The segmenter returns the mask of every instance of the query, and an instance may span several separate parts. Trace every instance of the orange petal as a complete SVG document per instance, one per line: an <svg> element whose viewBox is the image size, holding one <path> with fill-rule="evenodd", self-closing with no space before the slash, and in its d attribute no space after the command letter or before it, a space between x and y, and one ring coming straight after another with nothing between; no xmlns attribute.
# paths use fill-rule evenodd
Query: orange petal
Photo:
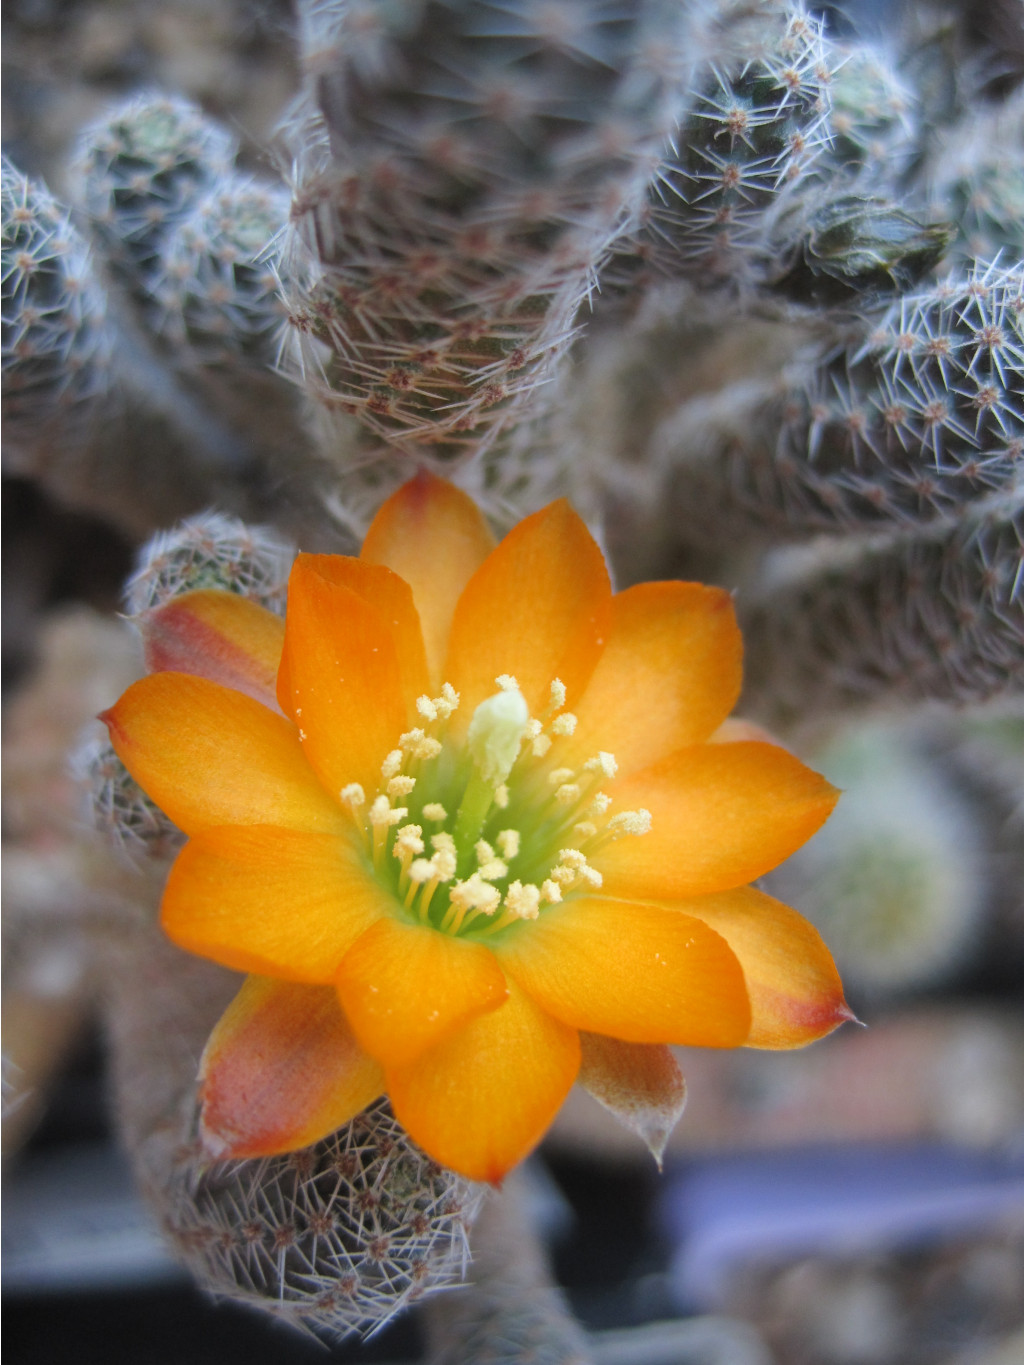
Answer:
<svg viewBox="0 0 1024 1365"><path fill-rule="evenodd" d="M570 703L580 695L603 649L611 606L610 583L601 553L578 515L562 500L517 524L474 575L456 606L444 675L462 695L462 705L451 723L460 730L466 729L477 704L497 691L496 676L513 673L532 712L538 713L548 707L550 683L557 677L565 683Z"/></svg>
<svg viewBox="0 0 1024 1365"><path fill-rule="evenodd" d="M282 666L278 681L278 697L285 714L295 718L307 758L329 792L338 793L345 786L356 781L371 793L380 783L382 760L396 745L408 722L408 701L399 654L401 634L376 605L354 591L323 576L316 566L316 557L300 556L291 573Z"/></svg>
<svg viewBox="0 0 1024 1365"><path fill-rule="evenodd" d="M726 940L743 967L754 1016L747 1045L760 1048L785 1049L803 1046L854 1018L844 1000L843 987L831 955L814 927L793 909L754 888L747 887L680 904L680 909L703 920Z"/></svg>
<svg viewBox="0 0 1024 1365"><path fill-rule="evenodd" d="M510 976L549 1013L574 1027L639 1043L674 1043L713 1047L735 1047L744 1043L750 1027L750 1007L742 969L724 940L699 920L660 907L587 896L545 909L538 920L515 925L494 942L495 955Z"/></svg>
<svg viewBox="0 0 1024 1365"><path fill-rule="evenodd" d="M334 555L302 555L305 567L328 581L351 591L376 610L392 631L396 644L402 680L402 691L410 706L430 688L421 625L410 585L388 567L348 556Z"/></svg>
<svg viewBox="0 0 1024 1365"><path fill-rule="evenodd" d="M162 903L162 924L169 937L183 949L237 970L311 983L332 984L340 960L351 945L377 918L394 910L393 900L373 879L346 837L266 827L227 827L207 831L186 844L171 871Z"/></svg>
<svg viewBox="0 0 1024 1365"><path fill-rule="evenodd" d="M829 783L779 746L757 743L741 742L698 746L681 750L642 772L604 784L615 803L613 810L644 808L652 813L652 827L646 835L621 838L595 854L591 862L604 874L604 888L609 894L635 898L663 899L699 895L727 889L752 881L778 864L810 838L828 816L839 794Z"/></svg>
<svg viewBox="0 0 1024 1365"><path fill-rule="evenodd" d="M200 1066L201 1134L209 1151L216 1159L261 1157L302 1148L338 1130L384 1091L384 1078L378 1066L360 1050L339 1007L333 989L250 977L216 1026L206 1046Z"/></svg>
<svg viewBox="0 0 1024 1365"><path fill-rule="evenodd" d="M477 1017L411 1064L388 1072L388 1089L397 1118L426 1152L440 1163L474 1180L497 1182L536 1146L553 1120L578 1072L580 1052L578 1033L542 1012L535 1003L510 983L509 999L497 1009Z"/></svg>
<svg viewBox="0 0 1024 1365"><path fill-rule="evenodd" d="M724 590L687 583L643 583L614 597L608 642L583 695L573 708L579 720L573 746L584 760L600 749L613 752L624 775L654 762L676 749L706 740L732 709L740 692L742 644L730 596Z"/></svg>
<svg viewBox="0 0 1024 1365"><path fill-rule="evenodd" d="M201 678L166 671L149 676L132 685L113 708L101 717L107 724L115 751L141 786L174 823L188 834L213 826L232 824L273 824L301 830L339 830L348 822L340 806L326 795L303 756L296 729L288 720L240 693Z"/></svg>
<svg viewBox="0 0 1024 1365"><path fill-rule="evenodd" d="M223 591L203 590L181 595L142 615L138 620L144 646L146 664L149 672L172 671L200 676L242 692L269 707L276 709L275 683L283 646L284 620L244 597Z"/></svg>
<svg viewBox="0 0 1024 1365"><path fill-rule="evenodd" d="M649 1148L660 1168L666 1144L685 1107L686 1087L682 1073L670 1049L664 1046L629 1043L583 1031L580 1036L582 1053L579 1083L628 1128L638 1134Z"/></svg>
<svg viewBox="0 0 1024 1365"><path fill-rule="evenodd" d="M410 585L420 618L429 669L435 691L444 679L441 674L447 651L449 634L456 603L470 578L494 548L495 541L480 510L467 494L423 469L382 504L367 533L359 558L369 563L386 565Z"/></svg>
<svg viewBox="0 0 1024 1365"><path fill-rule="evenodd" d="M467 1020L499 1006L508 996L504 975L492 953L481 944L443 934L433 928L402 922L390 917L376 921L348 951L337 974L337 987L342 1004L360 1044L386 1067L405 1065Z"/></svg>

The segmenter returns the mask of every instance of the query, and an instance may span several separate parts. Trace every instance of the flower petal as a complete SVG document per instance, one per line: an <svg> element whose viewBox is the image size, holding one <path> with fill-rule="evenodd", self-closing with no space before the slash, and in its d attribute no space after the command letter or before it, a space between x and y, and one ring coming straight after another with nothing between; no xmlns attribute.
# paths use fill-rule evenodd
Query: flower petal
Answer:
<svg viewBox="0 0 1024 1365"><path fill-rule="evenodd" d="M384 1077L378 1066L357 1045L331 988L286 983L250 976L210 1036L200 1065L201 1136L215 1159L263 1157L304 1147L332 1133L355 1116L384 1091Z"/></svg>
<svg viewBox="0 0 1024 1365"><path fill-rule="evenodd" d="M801 1047L855 1018L845 1002L842 985L831 955L815 928L796 911L754 888L746 887L681 904L680 909L703 920L726 940L743 967L754 1015L747 1046L776 1049Z"/></svg>
<svg viewBox="0 0 1024 1365"><path fill-rule="evenodd" d="M663 899L701 895L738 886L759 877L785 859L823 824L839 795L829 783L779 746L760 743L739 742L692 746L641 772L604 784L617 810L645 808L652 814L651 830L640 837L623 837L602 849L591 861L604 875L604 888L609 894L635 898Z"/></svg>
<svg viewBox="0 0 1024 1365"><path fill-rule="evenodd" d="M343 1008L362 1047L386 1067L405 1065L425 1050L449 1035L455 1027L486 1011L497 1008L509 995L504 976L493 954L481 944L443 934L433 928L402 922L390 917L376 921L348 950L337 973L337 987Z"/></svg>
<svg viewBox="0 0 1024 1365"><path fill-rule="evenodd" d="M551 681L557 677L565 683L570 703L583 691L603 648L611 606L610 580L600 551L581 520L565 501L558 501L515 526L469 582L456 607L444 675L462 695L462 705L451 723L454 730L465 730L478 703L496 692L496 676L513 673L529 706L535 714L547 708Z"/></svg>
<svg viewBox="0 0 1024 1365"><path fill-rule="evenodd" d="M237 970L311 983L332 984L339 963L351 944L382 915L392 912L393 902L362 865L347 837L265 827L227 827L206 831L187 843L171 870L162 905L162 924L169 937L183 949Z"/></svg>
<svg viewBox="0 0 1024 1365"><path fill-rule="evenodd" d="M477 1017L407 1066L388 1070L388 1089L396 1115L414 1139L438 1162L474 1180L497 1182L537 1145L552 1121L577 1075L580 1053L578 1034L545 1013L511 982L509 998L499 1008Z"/></svg>
<svg viewBox="0 0 1024 1365"><path fill-rule="evenodd" d="M637 1133L647 1145L660 1169L666 1144L685 1107L686 1085L677 1061L667 1046L629 1043L592 1033L582 1032L580 1036L582 1052L579 1083L629 1129Z"/></svg>
<svg viewBox="0 0 1024 1365"><path fill-rule="evenodd" d="M288 720L240 693L198 677L166 672L149 676L132 685L104 716L116 753L149 796L187 835L212 826L231 824L270 824L313 831L340 830L348 821L340 806L326 795L303 756L296 729Z"/></svg>
<svg viewBox="0 0 1024 1365"><path fill-rule="evenodd" d="M146 666L150 672L173 671L203 677L248 695L268 707L276 709L275 683L284 640L284 621L248 599L224 591L205 590L182 594L136 619L143 639Z"/></svg>
<svg viewBox="0 0 1024 1365"><path fill-rule="evenodd" d="M494 941L494 951L503 968L544 1010L574 1027L639 1043L671 1043L733 1048L744 1043L750 1027L750 1008L743 972L724 939L699 920L660 907L587 896L547 908L537 920L515 925Z"/></svg>
<svg viewBox="0 0 1024 1365"><path fill-rule="evenodd" d="M732 709L740 692L742 644L729 593L691 583L661 582L640 584L613 597L611 625L607 644L583 695L573 708L579 720L573 746L583 760L600 750L613 752L623 775L650 764L674 750L706 740Z"/></svg>
<svg viewBox="0 0 1024 1365"><path fill-rule="evenodd" d="M388 567L348 556L332 555L302 555L303 569L312 571L328 581L351 591L376 610L393 632L402 676L402 690L409 706L430 687L420 620L410 585Z"/></svg>
<svg viewBox="0 0 1024 1365"><path fill-rule="evenodd" d="M480 510L467 494L423 469L383 503L368 531L360 554L361 561L386 565L410 585L420 619L432 683L435 689L445 680L440 674L446 657L450 628L456 604L470 578L494 548L495 540Z"/></svg>
<svg viewBox="0 0 1024 1365"><path fill-rule="evenodd" d="M329 792L335 793L355 781L371 792L378 786L382 762L408 724L408 703L399 655L400 633L378 607L344 585L329 580L316 568L316 557L300 556L291 573L282 668L278 680L278 696L283 711L297 722L305 756Z"/></svg>

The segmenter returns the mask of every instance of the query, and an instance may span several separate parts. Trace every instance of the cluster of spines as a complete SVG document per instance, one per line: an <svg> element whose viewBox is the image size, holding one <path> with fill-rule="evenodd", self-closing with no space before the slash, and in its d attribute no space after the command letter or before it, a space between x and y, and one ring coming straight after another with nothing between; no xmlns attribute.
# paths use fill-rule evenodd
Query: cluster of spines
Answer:
<svg viewBox="0 0 1024 1365"><path fill-rule="evenodd" d="M1019 694L1024 673L1024 511L1019 494L987 510L923 535L898 537L883 546L853 547L832 566L818 554L811 569L774 584L771 594L750 605L744 621L747 649L746 707L776 725L788 725L898 697L907 702L941 701L961 706Z"/></svg>
<svg viewBox="0 0 1024 1365"><path fill-rule="evenodd" d="M295 549L265 528L250 526L236 519L210 511L156 536L140 551L138 567L125 588L126 613L135 618L186 592L209 589L236 593L278 614L283 614L289 570ZM166 860L180 848L183 836L129 774L106 737L97 742L90 740L75 761L89 800L93 822L124 854Z"/></svg>
<svg viewBox="0 0 1024 1365"><path fill-rule="evenodd" d="M747 38L746 50L721 63L710 63L701 89L673 137L673 148L662 163L648 207L648 224L640 248L664 273L746 277L754 260L762 254L765 214L804 177L829 144L830 85L837 58L820 22L797 4L765 5Z"/></svg>
<svg viewBox="0 0 1024 1365"><path fill-rule="evenodd" d="M142 304L150 306L167 240L189 213L198 198L230 173L236 149L234 140L224 127L205 117L195 105L177 98L146 93L128 98L82 132L72 167L77 193L108 253Z"/></svg>
<svg viewBox="0 0 1024 1365"><path fill-rule="evenodd" d="M538 396L574 336L573 321L610 241L626 228L641 199L668 122L681 13L654 0L627 16L615 3L566 7L479 2L454 6L430 2L410 12L377 3L356 9L334 2L304 7L303 59L308 91L289 128L294 183L292 248L286 259L295 366L326 407L353 417L372 437L442 458L480 452Z"/></svg>
<svg viewBox="0 0 1024 1365"><path fill-rule="evenodd" d="M234 364L242 360L269 367L275 363L284 313L279 294L276 246L288 219L288 199L283 187L233 173L215 184L210 192L199 198L171 235L159 265L161 274L153 290L162 312L156 329L180 354L191 351L202 364Z"/></svg>
<svg viewBox="0 0 1024 1365"><path fill-rule="evenodd" d="M103 289L96 277L89 249L66 211L40 183L27 179L4 157L2 165L2 353L4 417L7 436L14 446L33 440L58 423L64 433L89 427L96 405L107 399L114 342Z"/></svg>
<svg viewBox="0 0 1024 1365"><path fill-rule="evenodd" d="M481 1199L481 1189L438 1166L414 1146L383 1100L316 1145L285 1155L201 1168L187 1143L181 1151L172 1189L161 1190L162 1226L173 1247L205 1287L218 1296L255 1304L282 1320L329 1340L377 1329L406 1307L429 1293L461 1283L469 1258L467 1234Z"/></svg>
<svg viewBox="0 0 1024 1365"><path fill-rule="evenodd" d="M761 397L702 434L703 449L691 459L672 460L676 495L691 508L715 506L715 533L727 522L754 537L794 540L820 533L919 527L955 520L985 499L1011 495L1019 483L1024 447L1024 408L1020 396L1024 366L1024 269L991 263L896 302L857 350L840 354L781 392ZM684 412L668 425L662 438L673 448L689 436Z"/></svg>

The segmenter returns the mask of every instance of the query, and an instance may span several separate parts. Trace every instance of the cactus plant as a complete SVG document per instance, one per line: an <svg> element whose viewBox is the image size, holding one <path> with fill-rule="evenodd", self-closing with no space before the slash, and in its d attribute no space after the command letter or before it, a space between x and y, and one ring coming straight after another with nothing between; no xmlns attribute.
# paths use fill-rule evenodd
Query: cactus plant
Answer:
<svg viewBox="0 0 1024 1365"><path fill-rule="evenodd" d="M1019 208L1020 97L972 73L941 7L921 6L889 48L833 36L796 0L549 4L539 0L298 0L296 45L301 88L283 121L279 157L287 190L238 169L235 136L192 102L151 92L125 98L81 134L65 206L4 163L4 408L15 471L143 536L209 504L219 509L151 544L128 590L128 614L140 619L190 589L223 588L279 612L293 539L305 549L349 549L384 496L418 466L442 467L505 524L569 492L611 550L621 582L703 568L738 594L747 638L747 709L792 740L845 726L860 712L1020 698L1024 668L1021 544L1022 238ZM168 1235L202 1282L327 1336L369 1329L424 1292L459 1279L478 1193L423 1159L382 1106L310 1151L206 1170L197 1162L195 1058L232 978L183 961L157 939L148 900L122 937L99 931L124 1133ZM437 1360L544 1349L559 1360L584 1350L535 1264L516 1307L501 1297L517 1270L485 1248L479 1289L459 1312L438 1311ZM873 885L840 877L850 847L838 837L807 881L832 876L881 930L864 948L865 978L878 963L894 869L919 891L924 830L976 830L956 799L939 814L900 796L928 767L917 749L884 777L918 861L892 856ZM100 826L156 875L181 836L105 748L82 760ZM966 860L958 932L971 936L985 872ZM961 940L935 931L934 975Z"/></svg>

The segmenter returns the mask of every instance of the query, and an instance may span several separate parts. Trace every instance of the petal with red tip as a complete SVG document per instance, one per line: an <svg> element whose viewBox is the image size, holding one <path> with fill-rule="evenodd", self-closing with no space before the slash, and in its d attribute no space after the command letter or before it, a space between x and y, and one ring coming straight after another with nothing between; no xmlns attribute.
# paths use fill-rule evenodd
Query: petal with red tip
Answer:
<svg viewBox="0 0 1024 1365"><path fill-rule="evenodd" d="M730 596L723 590L690 583L660 582L637 585L614 597L608 642L582 697L574 706L578 721L572 749L584 760L600 749L614 753L623 775L655 762L669 752L706 740L730 713L740 692L742 644Z"/></svg>
<svg viewBox="0 0 1024 1365"><path fill-rule="evenodd" d="M703 920L726 940L744 969L753 1015L748 1047L783 1049L800 1047L828 1033L854 1017L845 1002L841 981L831 955L815 928L795 910L752 887L746 887L681 904L680 909Z"/></svg>
<svg viewBox="0 0 1024 1365"><path fill-rule="evenodd" d="M750 1027L750 1008L743 972L725 940L701 921L657 906L594 897L578 898L546 908L538 920L516 924L494 939L494 952L504 969L545 1011L574 1027L639 1043L674 1043L713 1047L734 1047L744 1043Z"/></svg>
<svg viewBox="0 0 1024 1365"><path fill-rule="evenodd" d="M386 565L410 585L421 622L427 660L435 690L445 679L441 677L455 605L469 580L496 545L482 513L470 497L451 484L422 469L381 506L366 535L359 558L366 562Z"/></svg>
<svg viewBox="0 0 1024 1365"><path fill-rule="evenodd" d="M581 1051L577 1032L547 1015L511 982L509 999L498 1008L475 1018L407 1066L388 1070L388 1089L397 1118L421 1147L438 1162L474 1180L497 1182L535 1147L550 1125L576 1077Z"/></svg>
<svg viewBox="0 0 1024 1365"><path fill-rule="evenodd" d="M284 621L248 599L224 591L204 590L181 595L142 615L137 621L143 641L146 664L149 672L172 671L203 677L239 691L276 710L275 684L284 640Z"/></svg>
<svg viewBox="0 0 1024 1365"><path fill-rule="evenodd" d="M381 916L392 912L394 901L376 882L347 837L265 827L223 827L201 833L185 846L171 870L162 904L162 924L169 937L183 949L237 970L311 983L332 983L341 959L355 940Z"/></svg>
<svg viewBox="0 0 1024 1365"><path fill-rule="evenodd" d="M660 1167L667 1142L686 1105L686 1084L676 1059L667 1046L630 1043L583 1031L580 1036L582 1052L579 1083L623 1124L643 1139Z"/></svg>
<svg viewBox="0 0 1024 1365"><path fill-rule="evenodd" d="M776 866L810 838L829 815L839 794L828 782L779 746L760 743L741 742L692 746L640 772L603 784L615 803L612 810L646 809L652 814L651 828L645 835L624 837L601 849L591 860L604 876L604 889L613 896L658 899L697 896L746 884Z"/></svg>
<svg viewBox="0 0 1024 1365"><path fill-rule="evenodd" d="M334 794L353 782L370 792L380 781L381 763L407 726L409 711L399 653L401 636L390 619L364 597L324 576L316 567L315 557L299 556L290 579L284 650L277 691L282 710L296 721L306 757L328 791Z"/></svg>
<svg viewBox="0 0 1024 1365"><path fill-rule="evenodd" d="M341 830L348 822L339 804L327 797L304 757L294 724L243 694L198 677L164 672L149 676L132 685L113 708L100 717L107 723L114 749L139 784L176 825L188 834L224 824L269 824L312 831Z"/></svg>
<svg viewBox="0 0 1024 1365"><path fill-rule="evenodd" d="M602 555L580 518L564 501L558 501L515 526L469 581L456 607L444 675L462 695L462 705L453 720L453 728L465 730L478 703L497 692L496 676L513 673L532 712L540 714L548 706L550 683L558 676L566 686L570 703L580 695L603 649L611 606L610 584Z"/></svg>
<svg viewBox="0 0 1024 1365"><path fill-rule="evenodd" d="M213 1031L204 1052L200 1067L201 1133L207 1148L217 1159L261 1157L296 1150L322 1139L350 1120L384 1091L384 1077L376 1063L363 1053L351 1033L332 988L287 983L250 976Z"/></svg>
<svg viewBox="0 0 1024 1365"><path fill-rule="evenodd" d="M446 935L433 928L387 918L379 920L357 940L345 955L337 974L338 996L362 1047L386 1067L403 1066L469 1019L499 1006L508 996L505 978L493 954L480 944Z"/></svg>

